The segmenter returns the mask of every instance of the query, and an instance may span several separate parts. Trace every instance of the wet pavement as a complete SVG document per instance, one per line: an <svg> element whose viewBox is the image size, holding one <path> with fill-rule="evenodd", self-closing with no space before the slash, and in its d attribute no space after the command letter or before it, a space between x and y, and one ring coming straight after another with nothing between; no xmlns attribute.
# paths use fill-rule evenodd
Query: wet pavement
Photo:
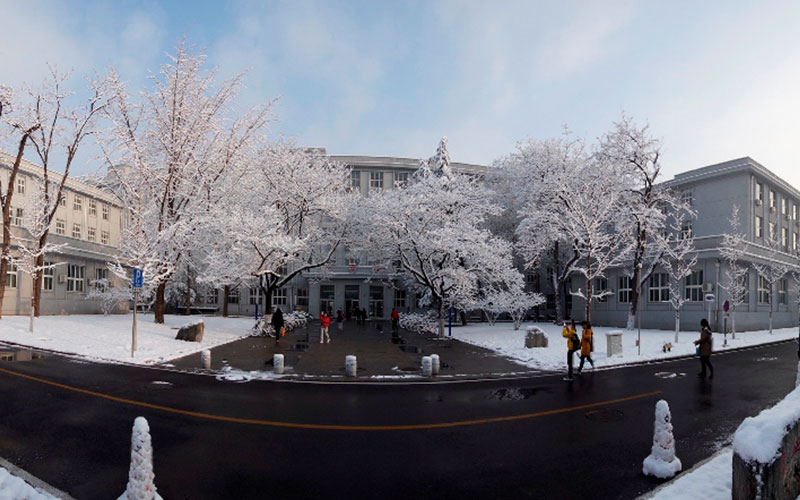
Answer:
<svg viewBox="0 0 800 500"><path fill-rule="evenodd" d="M401 378L413 380L414 375L421 375L421 359L423 355L439 354L441 362L440 378L462 378L495 377L522 374L541 373L486 349L446 337L419 334L401 329L400 336L404 344L393 343L390 322L369 321L363 326L353 321L345 321L340 331L333 321L329 330L331 341L321 345L319 321L312 321L305 327L289 332L277 345L272 337L250 337L211 349L211 370L220 370L225 367L245 371L272 370L273 353L284 354L285 374L289 377L308 379L345 377L344 362L346 355L356 355L358 362L358 379L389 380ZM188 371L199 370L202 365L200 352L169 362L170 367Z"/></svg>

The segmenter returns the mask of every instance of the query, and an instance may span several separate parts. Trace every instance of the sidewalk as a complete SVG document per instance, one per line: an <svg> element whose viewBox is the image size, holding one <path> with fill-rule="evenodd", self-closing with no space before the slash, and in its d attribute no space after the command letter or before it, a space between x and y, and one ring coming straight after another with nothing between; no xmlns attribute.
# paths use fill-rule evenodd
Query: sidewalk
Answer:
<svg viewBox="0 0 800 500"><path fill-rule="evenodd" d="M320 326L318 321L311 322L306 327L290 332L276 346L274 338L250 337L216 347L211 349L211 370L221 370L226 367L243 371L271 371L273 354L284 353L287 376L305 379L321 379L345 377L344 363L346 355L356 355L358 362L358 379L382 380L421 378L421 356L438 353L441 360L440 378L469 378L498 376L519 373L541 373L535 370L498 355L490 350L449 338L444 339L401 330L400 335L407 344L392 344L391 326L389 321L369 321L363 327L354 320L343 322L343 329L339 331L334 320L330 325L330 343L320 344ZM169 364L180 370L198 370L201 366L201 359L199 352L173 361Z"/></svg>

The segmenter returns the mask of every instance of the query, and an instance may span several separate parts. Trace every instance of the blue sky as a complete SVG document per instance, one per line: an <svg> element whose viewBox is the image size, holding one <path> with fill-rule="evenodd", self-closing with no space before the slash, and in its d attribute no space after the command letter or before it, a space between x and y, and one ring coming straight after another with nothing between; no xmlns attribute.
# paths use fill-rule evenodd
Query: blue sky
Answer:
<svg viewBox="0 0 800 500"><path fill-rule="evenodd" d="M0 0L0 83L40 82L49 61L80 76L115 65L134 88L142 88L148 71L155 71L183 36L207 52L210 65L217 66L221 79L247 69L242 107L281 96L271 134L294 136L301 145L326 147L330 153L418 157L431 156L441 136L448 136L452 160L485 164L512 151L518 140L556 136L564 124L591 142L625 111L662 139L666 177L685 170L748 155L800 188L800 171L795 160L800 124L800 2L760 2L608 1L600 2L426 1L158 2L28 1Z"/></svg>

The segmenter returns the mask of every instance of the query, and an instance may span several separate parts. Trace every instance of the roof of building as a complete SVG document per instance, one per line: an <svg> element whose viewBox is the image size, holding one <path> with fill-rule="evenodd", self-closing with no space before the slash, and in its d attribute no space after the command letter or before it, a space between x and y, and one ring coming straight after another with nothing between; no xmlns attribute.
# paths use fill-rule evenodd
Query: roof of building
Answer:
<svg viewBox="0 0 800 500"><path fill-rule="evenodd" d="M419 166L420 159L376 156L342 155L330 155L331 159L344 163L352 167L404 169L416 170ZM487 167L482 165L454 162L450 162L451 167L464 172L482 174L487 172Z"/></svg>
<svg viewBox="0 0 800 500"><path fill-rule="evenodd" d="M783 191L790 194L795 198L800 199L800 191L759 163L750 157L743 157L724 162L703 167L678 174L672 179L663 183L666 187L677 187L684 184L707 180L713 178L739 173L753 173L765 179L771 184Z"/></svg>
<svg viewBox="0 0 800 500"><path fill-rule="evenodd" d="M120 201L114 194L70 177L68 177L64 185L68 190L81 193L103 201L115 206L121 206ZM41 178L43 174L43 167L24 159L20 162L20 172L32 177ZM0 150L0 167L11 168L15 160L15 156ZM50 169L47 176L54 182L60 182L62 178L62 173Z"/></svg>

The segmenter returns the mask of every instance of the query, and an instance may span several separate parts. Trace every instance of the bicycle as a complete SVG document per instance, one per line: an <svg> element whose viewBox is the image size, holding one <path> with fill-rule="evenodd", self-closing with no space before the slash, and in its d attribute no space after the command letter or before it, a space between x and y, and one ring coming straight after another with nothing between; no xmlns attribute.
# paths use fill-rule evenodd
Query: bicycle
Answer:
<svg viewBox="0 0 800 500"><path fill-rule="evenodd" d="M271 338L275 338L276 334L273 326L269 323L262 317L257 320L256 323L252 329L252 335L263 336Z"/></svg>

